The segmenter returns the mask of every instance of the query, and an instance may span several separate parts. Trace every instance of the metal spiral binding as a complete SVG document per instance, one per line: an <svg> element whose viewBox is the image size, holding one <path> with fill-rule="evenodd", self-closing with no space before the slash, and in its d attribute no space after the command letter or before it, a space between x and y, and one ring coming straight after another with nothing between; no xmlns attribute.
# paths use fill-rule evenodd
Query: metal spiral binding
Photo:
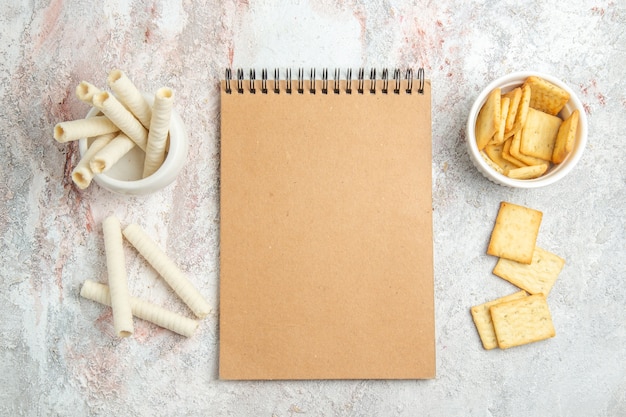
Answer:
<svg viewBox="0 0 626 417"><path fill-rule="evenodd" d="M261 90L263 94L267 94L267 69L263 68L265 69L262 69L262 85Z"/></svg>
<svg viewBox="0 0 626 417"><path fill-rule="evenodd" d="M326 68L325 67L322 71L322 94L327 94L328 92L328 69Z"/></svg>
<svg viewBox="0 0 626 417"><path fill-rule="evenodd" d="M276 68L274 72L274 82L275 80L274 87L274 92L275 94L279 94L280 93L279 80L280 72L278 68Z"/></svg>
<svg viewBox="0 0 626 417"><path fill-rule="evenodd" d="M291 94L292 92L292 86L291 73L291 69L287 69L286 72L286 92L287 94Z"/></svg>
<svg viewBox="0 0 626 417"><path fill-rule="evenodd" d="M372 68L370 72L370 94L375 94L376 92L376 69L374 68Z"/></svg>
<svg viewBox="0 0 626 417"><path fill-rule="evenodd" d="M418 70L417 78L419 81L419 86L417 90L419 94L423 94L424 93L425 75L424 69L420 67Z"/></svg>
<svg viewBox="0 0 626 417"><path fill-rule="evenodd" d="M232 77L232 70L229 68L227 68L225 74L225 90L227 94L232 94L232 90L230 84Z"/></svg>
<svg viewBox="0 0 626 417"><path fill-rule="evenodd" d="M364 69L362 68L359 69L358 78L358 82L357 91L359 94L363 94L364 88Z"/></svg>
<svg viewBox="0 0 626 417"><path fill-rule="evenodd" d="M368 90L370 94L377 94L378 81L382 81L380 93L385 94L399 94L403 93L410 94L414 92L424 94L425 77L424 68L419 68L416 73L410 68L405 71L404 78L400 69L394 69L391 78L389 69L383 68L380 79L377 78L377 71L375 67L370 69L369 81L366 77L365 68L359 68L357 75L357 94L364 94L366 90L366 81L368 81L369 86ZM329 72L327 68L322 69L321 79L316 78L316 68L311 68L309 76L308 90L309 94L316 94L318 85L317 81L321 81L321 94L328 94L342 94L341 69L335 68L332 83L332 88L330 88ZM240 68L235 72L237 77L233 78L233 71L230 67L225 70L225 91L228 95L233 93L231 82L236 81L236 90L238 94L248 93L257 94L256 69L250 69L247 84L245 81L244 70ZM275 94L281 94L281 70L275 67L274 71L273 88L268 88L268 69L261 69L261 84L260 91L262 95L271 92ZM298 68L295 91L299 94L304 94L306 77L304 68ZM289 94L294 93L291 68L287 68L284 73L284 93ZM343 90L344 94L352 94L352 69L348 67L345 71ZM403 80L407 80L406 88L403 92L401 88ZM416 80L418 85L413 85ZM243 87L246 83L248 88Z"/></svg>
<svg viewBox="0 0 626 417"><path fill-rule="evenodd" d="M316 79L315 77L316 73L315 68L313 68L311 69L310 82L310 93L312 94L316 94L316 85L315 81Z"/></svg>
<svg viewBox="0 0 626 417"><path fill-rule="evenodd" d="M298 72L298 86L297 90L299 94L303 94L304 90L304 69L302 68L300 68Z"/></svg>
<svg viewBox="0 0 626 417"><path fill-rule="evenodd" d="M243 89L243 69L238 69L237 72L237 90L239 94L243 94L244 90Z"/></svg>
<svg viewBox="0 0 626 417"><path fill-rule="evenodd" d="M382 73L383 84L382 89L383 94L388 94L388 70L389 69L385 68Z"/></svg>
<svg viewBox="0 0 626 417"><path fill-rule="evenodd" d="M250 71L249 82L249 89L250 93L255 94L256 92L255 85L256 73L254 69L251 69Z"/></svg>

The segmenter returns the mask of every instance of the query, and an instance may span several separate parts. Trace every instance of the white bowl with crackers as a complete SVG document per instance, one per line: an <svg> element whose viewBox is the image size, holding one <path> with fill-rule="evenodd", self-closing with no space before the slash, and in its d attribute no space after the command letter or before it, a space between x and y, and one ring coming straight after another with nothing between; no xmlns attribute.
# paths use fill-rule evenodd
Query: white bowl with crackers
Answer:
<svg viewBox="0 0 626 417"><path fill-rule="evenodd" d="M562 81L549 75L533 72L517 72L495 79L479 94L470 111L467 123L467 147L472 162L482 175L494 183L515 188L536 188L552 184L566 176L575 166L582 156L587 142L587 118L582 104L573 91Z"/></svg>

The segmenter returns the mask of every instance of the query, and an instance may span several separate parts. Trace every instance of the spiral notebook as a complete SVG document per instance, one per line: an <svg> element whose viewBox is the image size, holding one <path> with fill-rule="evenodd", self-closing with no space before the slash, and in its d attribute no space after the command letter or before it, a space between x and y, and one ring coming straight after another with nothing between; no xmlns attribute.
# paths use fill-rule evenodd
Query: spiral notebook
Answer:
<svg viewBox="0 0 626 417"><path fill-rule="evenodd" d="M431 168L431 90L423 71L377 71L352 70L299 70L269 71L228 71L221 83L221 135L219 376L223 379L247 380L304 379L427 379L435 376Z"/></svg>

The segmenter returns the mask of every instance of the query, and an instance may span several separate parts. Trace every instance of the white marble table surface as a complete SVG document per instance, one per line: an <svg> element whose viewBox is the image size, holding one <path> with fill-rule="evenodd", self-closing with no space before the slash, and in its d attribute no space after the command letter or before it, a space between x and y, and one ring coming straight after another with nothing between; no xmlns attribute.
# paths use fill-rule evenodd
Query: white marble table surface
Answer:
<svg viewBox="0 0 626 417"><path fill-rule="evenodd" d="M203 1L142 2L137 0L63 1L1 2L0 7L0 117L4 125L0 146L0 317L0 415L269 416L626 416L626 141L623 136L626 123L626 5L622 0L442 1ZM433 185L436 310L437 379L425 381L322 381L228 382L217 379L218 354L219 108L218 80L230 66L247 68L424 67L433 84ZM74 88L82 79L103 86L109 70L121 67L139 87L149 92L167 84L177 92L176 107L188 128L190 143L189 162L173 185L146 198L114 195L94 185L82 192L73 186L68 174L78 159L77 146L55 143L51 133L56 122L82 117L89 108L74 97ZM559 184L531 191L509 189L487 182L472 166L465 150L465 120L476 93L495 77L518 70L542 71L565 80L583 101L589 121L589 144L579 166ZM137 319L134 337L121 340L114 336L109 309L78 297L84 279L107 281L100 221L114 213L124 223L138 222L175 258L214 308L190 340ZM538 243L568 260L549 298L557 334L554 339L504 351L483 351L468 311L471 306L513 291L513 286L490 274L496 260L484 254L498 207L502 199L544 211ZM127 259L131 292L178 311L185 311L152 270L129 250Z"/></svg>

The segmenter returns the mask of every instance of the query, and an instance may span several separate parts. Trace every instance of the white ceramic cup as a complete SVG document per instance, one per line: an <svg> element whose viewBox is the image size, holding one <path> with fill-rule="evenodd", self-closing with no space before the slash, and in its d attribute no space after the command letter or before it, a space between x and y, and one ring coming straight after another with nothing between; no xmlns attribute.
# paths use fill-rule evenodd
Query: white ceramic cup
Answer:
<svg viewBox="0 0 626 417"><path fill-rule="evenodd" d="M517 188L536 188L553 184L567 175L575 166L581 158L587 142L588 127L586 114L582 104L573 91L564 83L560 80L548 75L536 72L516 72L499 78L493 81L482 90L470 110L467 122L466 143L470 158L473 164L484 177L497 184ZM558 116L564 119L568 118L574 110L579 109L579 119L575 143L573 149L562 163L554 165L545 174L538 178L523 180L510 178L494 170L483 158L476 144L475 129L476 120L479 112L491 91L499 86L503 94L523 84L528 76L538 76L565 90L570 94L570 98Z"/></svg>
<svg viewBox="0 0 626 417"><path fill-rule="evenodd" d="M143 195L153 193L166 187L174 181L186 162L188 151L188 140L184 124L176 111L172 109L169 131L169 144L165 160L158 170L146 178L142 178L143 168L144 152L136 146L106 172L95 175L93 179L99 186L116 193L130 195ZM88 139L84 138L79 140L79 150L81 157L88 150ZM99 113L98 109L94 107L88 112L86 117L91 117ZM154 102L154 95L143 94L150 105Z"/></svg>

